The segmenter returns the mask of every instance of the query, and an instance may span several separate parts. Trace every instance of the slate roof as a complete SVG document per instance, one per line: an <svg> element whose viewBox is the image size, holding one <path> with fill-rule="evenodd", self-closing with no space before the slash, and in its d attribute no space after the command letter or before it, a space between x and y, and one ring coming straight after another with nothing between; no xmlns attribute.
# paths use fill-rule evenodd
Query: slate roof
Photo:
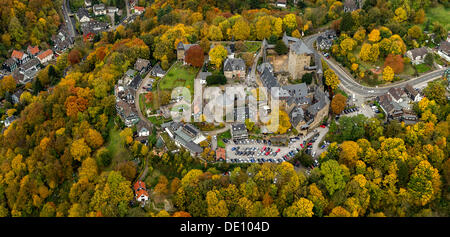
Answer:
<svg viewBox="0 0 450 237"><path fill-rule="evenodd" d="M439 47L439 51L441 51L448 55L450 55L450 42L446 41L442 41Z"/></svg>
<svg viewBox="0 0 450 237"><path fill-rule="evenodd" d="M166 71L165 71L161 68L159 63L158 63L153 67L152 71L152 75L162 74L166 74Z"/></svg>
<svg viewBox="0 0 450 237"><path fill-rule="evenodd" d="M404 95L405 91L400 88L390 88L388 91L395 100L398 100Z"/></svg>
<svg viewBox="0 0 450 237"><path fill-rule="evenodd" d="M317 113L319 111L329 104L329 100L326 94L321 89L317 88L316 89L314 93L314 99L315 103L313 105L309 106L307 110L311 115L315 116Z"/></svg>
<svg viewBox="0 0 450 237"><path fill-rule="evenodd" d="M280 87L278 81L270 70L266 67L261 75L261 79L263 86L267 88L269 90L273 87Z"/></svg>
<svg viewBox="0 0 450 237"><path fill-rule="evenodd" d="M304 113L303 109L299 106L297 106L290 112L289 116L291 125L294 127L295 127L299 124L298 123L304 120Z"/></svg>
<svg viewBox="0 0 450 237"><path fill-rule="evenodd" d="M89 14L88 10L85 8L79 8L76 14L78 18L79 19L83 19L81 18L85 16L89 18L90 17Z"/></svg>
<svg viewBox="0 0 450 237"><path fill-rule="evenodd" d="M227 58L224 63L224 71L237 71L235 70L241 71L245 71L246 66L244 60L239 58Z"/></svg>
<svg viewBox="0 0 450 237"><path fill-rule="evenodd" d="M138 58L135 63L134 68L135 70L140 71L144 68L148 68L150 64L150 61L145 59Z"/></svg>
<svg viewBox="0 0 450 237"><path fill-rule="evenodd" d="M11 67L16 64L17 64L15 60L12 58L8 58L3 64L9 67Z"/></svg>
<svg viewBox="0 0 450 237"><path fill-rule="evenodd" d="M419 56L423 58L428 52L429 51L425 48L427 47L423 47L419 48L416 48L409 51L411 54L414 60L415 59Z"/></svg>
<svg viewBox="0 0 450 237"><path fill-rule="evenodd" d="M197 44L185 44L181 41L180 41L177 46L177 49L185 50L186 51L191 47L195 45L199 45Z"/></svg>
<svg viewBox="0 0 450 237"><path fill-rule="evenodd" d="M137 89L139 85L142 80L142 76L141 78L140 74L137 74L130 83L129 86L130 87L136 90L137 90Z"/></svg>
<svg viewBox="0 0 450 237"><path fill-rule="evenodd" d="M295 43L290 46L290 49L294 51L297 54L307 54L309 55L314 53L306 46L306 45L302 40L298 39Z"/></svg>
<svg viewBox="0 0 450 237"><path fill-rule="evenodd" d="M20 69L21 68L23 71L27 71L32 68L35 67L40 64L40 61L38 59L34 58L21 65Z"/></svg>
<svg viewBox="0 0 450 237"><path fill-rule="evenodd" d="M259 73L262 73L266 67L268 68L270 72L273 72L273 67L269 62L265 62L257 66L257 69Z"/></svg>
<svg viewBox="0 0 450 237"><path fill-rule="evenodd" d="M406 84L405 89L405 91L414 97L415 97L420 93L414 89L410 84Z"/></svg>

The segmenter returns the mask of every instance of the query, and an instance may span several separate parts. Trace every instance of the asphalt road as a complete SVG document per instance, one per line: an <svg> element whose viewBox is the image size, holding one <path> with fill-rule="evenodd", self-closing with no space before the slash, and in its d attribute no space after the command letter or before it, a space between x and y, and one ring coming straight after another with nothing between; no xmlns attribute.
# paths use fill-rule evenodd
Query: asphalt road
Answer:
<svg viewBox="0 0 450 237"><path fill-rule="evenodd" d="M74 27L72 23L72 21L70 17L69 16L69 11L70 11L68 7L69 5L68 0L64 0L62 6L63 15L65 19L65 23L67 26L70 36L70 37L74 39L76 35Z"/></svg>
<svg viewBox="0 0 450 237"><path fill-rule="evenodd" d="M386 86L370 87L364 86L358 83L349 75L337 64L327 59L319 52L318 52L321 58L326 61L330 68L334 70L341 82L340 85L343 89L356 94L360 95L361 97L368 98L377 96L386 93L390 88L395 87L402 87L408 84L414 87L419 84L431 81L437 79L441 77L446 68L439 69L412 79L405 81L390 84ZM315 52L317 52L314 48L313 44L322 33L317 34L306 37L303 39L305 43L309 48Z"/></svg>

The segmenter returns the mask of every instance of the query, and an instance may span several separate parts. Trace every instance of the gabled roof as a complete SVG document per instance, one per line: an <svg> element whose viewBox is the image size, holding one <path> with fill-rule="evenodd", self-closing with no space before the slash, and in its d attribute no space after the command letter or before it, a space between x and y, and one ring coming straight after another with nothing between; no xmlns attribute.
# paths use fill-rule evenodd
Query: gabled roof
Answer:
<svg viewBox="0 0 450 237"><path fill-rule="evenodd" d="M35 55L39 53L39 48L38 46L32 47L30 44L27 49L27 52L31 54L31 55Z"/></svg>
<svg viewBox="0 0 450 237"><path fill-rule="evenodd" d="M416 48L409 51L411 54L414 60L415 59L417 58L415 57L421 56L419 57L424 57L428 52L427 48L426 47L422 47L420 48Z"/></svg>
<svg viewBox="0 0 450 237"><path fill-rule="evenodd" d="M415 97L416 96L419 94L410 84L406 84L405 88L406 92Z"/></svg>
<svg viewBox="0 0 450 237"><path fill-rule="evenodd" d="M12 58L8 58L3 64L9 67L13 66L13 65L17 64L15 60Z"/></svg>
<svg viewBox="0 0 450 237"><path fill-rule="evenodd" d="M239 71L245 70L245 62L243 59L237 58L227 58L224 63L224 71L230 71L241 70Z"/></svg>
<svg viewBox="0 0 450 237"><path fill-rule="evenodd" d="M439 51L441 51L447 54L448 55L450 55L450 42L446 41L442 41L439 47Z"/></svg>
<svg viewBox="0 0 450 237"><path fill-rule="evenodd" d="M261 80L263 84L263 86L267 88L269 90L273 87L278 87L280 86L277 80L271 71L266 67L261 75Z"/></svg>
<svg viewBox="0 0 450 237"><path fill-rule="evenodd" d="M148 68L149 64L150 66L150 61L145 59L139 58L138 58L135 63L134 68L135 70L140 71L144 68Z"/></svg>
<svg viewBox="0 0 450 237"><path fill-rule="evenodd" d="M400 88L390 88L388 91L395 100L399 100L402 97L405 92Z"/></svg>
<svg viewBox="0 0 450 237"><path fill-rule="evenodd" d="M158 63L153 67L152 72L154 74L164 74L167 72L165 71L161 68L161 67L159 63Z"/></svg>
<svg viewBox="0 0 450 237"><path fill-rule="evenodd" d="M19 67L25 71L27 71L32 68L35 67L40 64L40 61L38 59L34 58L21 65L21 67Z"/></svg>
<svg viewBox="0 0 450 237"><path fill-rule="evenodd" d="M134 190L136 191L142 189L146 189L146 187L145 183L139 180L134 184Z"/></svg>
<svg viewBox="0 0 450 237"><path fill-rule="evenodd" d="M143 11L146 9L144 7L134 6L134 9L137 11Z"/></svg>
<svg viewBox="0 0 450 237"><path fill-rule="evenodd" d="M19 60L21 60L26 54L24 52L16 50L13 50L12 55L11 53L11 58L15 58Z"/></svg>
<svg viewBox="0 0 450 237"><path fill-rule="evenodd" d="M304 120L304 113L303 109L299 106L297 106L290 112L289 116L291 125L294 127L296 127L300 121Z"/></svg>
<svg viewBox="0 0 450 237"><path fill-rule="evenodd" d="M309 55L314 53L306 46L306 45L302 40L298 39L295 43L291 45L290 49L294 51L297 54L307 54Z"/></svg>
<svg viewBox="0 0 450 237"><path fill-rule="evenodd" d="M185 44L181 41L180 41L177 46L178 51L179 50L184 50L186 51L191 47L199 44Z"/></svg>
<svg viewBox="0 0 450 237"><path fill-rule="evenodd" d="M49 56L53 54L53 51L51 49L47 49L47 50L43 52L38 55L37 56L38 59L41 60L42 60Z"/></svg>
<svg viewBox="0 0 450 237"><path fill-rule="evenodd" d="M88 18L90 17L89 14L88 10L85 8L79 8L76 14L79 19L82 19L84 17L88 17Z"/></svg>

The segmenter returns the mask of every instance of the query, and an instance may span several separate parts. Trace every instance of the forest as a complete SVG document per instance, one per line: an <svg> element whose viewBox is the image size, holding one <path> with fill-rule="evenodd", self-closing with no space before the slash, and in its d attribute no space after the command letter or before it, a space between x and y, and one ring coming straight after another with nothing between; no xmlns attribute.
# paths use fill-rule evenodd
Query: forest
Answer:
<svg viewBox="0 0 450 237"><path fill-rule="evenodd" d="M13 111L20 118L0 135L0 217L40 216L45 217L123 217L127 216L172 217L192 216L197 217L324 217L378 217L449 216L450 179L449 140L450 106L445 95L446 80L440 80L429 84L424 91L425 98L413 106L420 119L417 124L408 126L397 122L384 123L376 118L355 117L332 127L330 131L335 140L319 158L320 166L312 170L310 176L297 171L292 163L239 165L220 163L203 163L183 150L177 154L158 153L153 140L148 147L133 139L133 130L125 127L116 114L113 87L138 57L151 60L152 65L158 61L167 68L176 58L175 50L178 42L189 43L198 42L205 52L209 52L210 41L234 39L238 41L270 39L275 43L285 32L289 35L309 34L329 22L335 27L342 27L344 13L341 2L332 0L302 1L302 7L290 12L268 6L268 1L158 0L148 1L145 13L126 27L121 26L114 32L105 32L96 36L93 42L77 41L75 48L59 57L56 63L43 70L30 88L36 92L20 98L20 109ZM47 36L56 30L58 1L20 1L4 0L2 4L2 51L11 47L20 48L29 43L38 44L45 41L43 33ZM412 25L419 11L448 1L367 0L364 7L355 14L351 29L365 28L367 33L379 27L387 27L405 43L410 35L407 27ZM132 187L144 163L148 164L148 177L144 180L156 199L169 200L173 205L172 211L158 210L150 206L141 207L131 202L134 196ZM120 160L112 147L113 142L124 148L125 160ZM397 17L405 17L405 24L393 23ZM404 8L405 15L396 13L398 8ZM65 78L62 73L67 67L71 67Z"/></svg>

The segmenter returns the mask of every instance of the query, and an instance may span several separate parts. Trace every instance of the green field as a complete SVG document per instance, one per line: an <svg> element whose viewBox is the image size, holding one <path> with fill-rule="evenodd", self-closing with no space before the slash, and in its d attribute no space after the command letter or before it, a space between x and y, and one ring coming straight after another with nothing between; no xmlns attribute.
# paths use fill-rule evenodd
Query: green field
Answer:
<svg viewBox="0 0 450 237"><path fill-rule="evenodd" d="M426 14L427 19L431 20L431 22L438 21L448 32L450 29L450 8L445 8L444 6L440 5L436 6L438 7L429 8L427 9Z"/></svg>
<svg viewBox="0 0 450 237"><path fill-rule="evenodd" d="M258 51L261 46L261 42L245 42L244 44L246 45L247 51L247 52L251 52L253 53L257 51Z"/></svg>
<svg viewBox="0 0 450 237"><path fill-rule="evenodd" d="M160 80L159 87L160 90L171 90L177 87L187 87L193 95L194 85L194 80L200 68L191 67L186 65L186 66L179 62L176 62L167 73L165 77Z"/></svg>
<svg viewBox="0 0 450 237"><path fill-rule="evenodd" d="M120 134L120 130L116 128L112 128L109 132L109 139L106 146L112 158L111 160L111 164L109 168L114 167L119 163L123 161L127 161L132 159L132 156L129 151L125 146L125 142L119 134Z"/></svg>
<svg viewBox="0 0 450 237"><path fill-rule="evenodd" d="M418 73L423 73L431 70L431 67L425 64L417 64L419 65L415 65L415 69L416 68Z"/></svg>

